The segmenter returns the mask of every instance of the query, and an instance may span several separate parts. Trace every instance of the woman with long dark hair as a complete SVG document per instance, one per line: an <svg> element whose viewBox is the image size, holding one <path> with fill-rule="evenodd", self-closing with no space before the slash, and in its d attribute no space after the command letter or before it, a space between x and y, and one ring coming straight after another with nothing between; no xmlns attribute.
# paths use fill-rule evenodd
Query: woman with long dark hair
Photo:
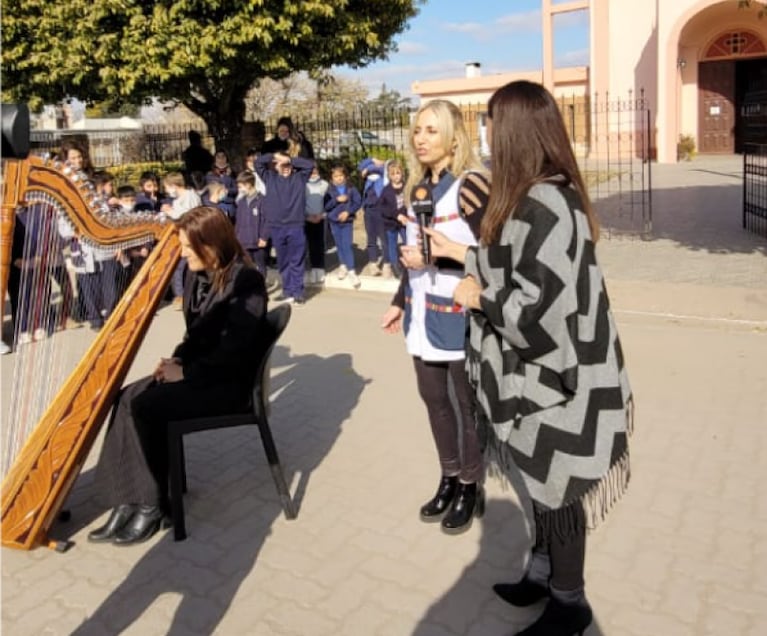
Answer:
<svg viewBox="0 0 767 636"><path fill-rule="evenodd" d="M87 535L90 541L128 545L145 541L158 531L165 521L168 504L167 422L230 412L239 404L245 407L252 389L258 356L263 355L267 298L263 276L244 253L234 234L232 224L219 209L204 206L191 209L177 221L182 256L187 259L183 306L187 331L170 358L160 360L153 374L126 387L114 406L112 420L106 435L96 470L97 495L112 511L106 524Z"/></svg>
<svg viewBox="0 0 767 636"><path fill-rule="evenodd" d="M498 584L493 588L500 597L515 606L527 606L546 599L544 613L519 636L569 636L583 631L593 620L584 591L585 530L599 522L627 487L629 476L628 436L631 430L632 398L618 336L595 252L599 228L555 100L544 86L517 80L496 91L488 105L492 157L490 202L482 222L480 246L470 248L429 230L433 253L465 262L466 276L454 292L454 300L472 312L467 368L476 392L480 422L487 432L489 461L508 475L518 470L534 513L535 542L526 573L520 582Z"/></svg>

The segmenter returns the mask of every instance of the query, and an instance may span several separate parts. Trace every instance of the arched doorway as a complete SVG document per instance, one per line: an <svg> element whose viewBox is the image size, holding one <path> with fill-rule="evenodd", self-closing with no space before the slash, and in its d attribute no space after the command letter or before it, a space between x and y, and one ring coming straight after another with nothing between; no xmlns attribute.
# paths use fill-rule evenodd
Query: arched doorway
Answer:
<svg viewBox="0 0 767 636"><path fill-rule="evenodd" d="M767 48L758 34L746 29L732 29L721 33L704 49L698 69L699 151L703 153L730 153L741 152L743 143L748 140L748 132L742 114L743 106L763 90L767 102Z"/></svg>

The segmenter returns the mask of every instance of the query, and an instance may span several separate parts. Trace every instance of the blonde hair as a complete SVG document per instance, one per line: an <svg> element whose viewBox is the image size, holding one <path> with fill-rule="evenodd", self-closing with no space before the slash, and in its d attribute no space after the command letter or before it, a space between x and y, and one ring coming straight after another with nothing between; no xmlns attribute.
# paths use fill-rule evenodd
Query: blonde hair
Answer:
<svg viewBox="0 0 767 636"><path fill-rule="evenodd" d="M208 196L212 198L215 196L220 197L227 193L227 188L223 183L215 181L211 181L207 186Z"/></svg>
<svg viewBox="0 0 767 636"><path fill-rule="evenodd" d="M165 176L163 181L166 186L168 185L182 188L186 188L186 183L183 174L176 172L170 172Z"/></svg>
<svg viewBox="0 0 767 636"><path fill-rule="evenodd" d="M405 196L408 206L410 202L410 193L415 185L421 182L426 174L427 167L419 161L415 152L414 136L419 117L426 111L432 112L437 117L437 127L444 145L452 150L452 155L447 169L455 176L459 176L465 171L470 170L485 173L485 169L473 148L463 120L463 116L459 108L451 102L439 99L430 101L419 108L411 124L409 138L409 151L407 159L408 167L408 177L405 188Z"/></svg>

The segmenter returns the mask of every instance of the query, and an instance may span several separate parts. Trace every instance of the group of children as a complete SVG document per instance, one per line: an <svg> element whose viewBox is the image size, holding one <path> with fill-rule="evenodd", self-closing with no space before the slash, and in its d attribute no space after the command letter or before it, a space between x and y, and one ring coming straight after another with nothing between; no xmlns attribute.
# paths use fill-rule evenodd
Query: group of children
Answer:
<svg viewBox="0 0 767 636"><path fill-rule="evenodd" d="M106 172L92 172L87 164L87 154L75 145L62 149L61 158L69 169L84 173L111 211L128 214L138 212L164 214L175 220L199 204L217 207L234 223L236 235L264 277L273 249L283 289L277 300L303 304L305 300L305 281L312 285L323 284L326 270L325 256L332 236L339 262L337 279L348 279L355 288L361 287L354 255L353 227L356 217L364 210L368 263L360 273L391 278L400 275L398 245L404 242L404 229L407 219L404 201L404 172L400 162L366 158L357 167L364 184L361 193L351 182L344 164L332 165L328 181L322 178L315 160L279 152L260 155L253 149L246 154L246 169L235 176L223 151L216 152L212 169L207 174L171 172L161 180L153 171L141 174L137 188L126 183L115 188L113 176ZM62 215L48 232L56 236L46 250L62 262L55 280L65 299L56 316L38 325L34 319L21 319L20 343L40 338L63 326L70 316L78 323L87 321L94 330L100 329L115 307L133 275L148 257L152 244L122 250L104 249L80 238ZM171 284L173 303L181 308L184 262L179 263ZM75 274L76 295L65 275L65 259ZM30 225L27 230L40 231Z"/></svg>

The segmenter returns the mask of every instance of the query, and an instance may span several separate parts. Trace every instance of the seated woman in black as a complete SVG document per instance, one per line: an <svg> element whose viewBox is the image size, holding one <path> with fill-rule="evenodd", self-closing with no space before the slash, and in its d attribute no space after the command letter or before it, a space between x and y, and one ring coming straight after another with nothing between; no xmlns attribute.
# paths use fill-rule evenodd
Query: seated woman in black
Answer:
<svg viewBox="0 0 767 636"><path fill-rule="evenodd" d="M187 332L170 359L161 359L153 374L126 387L116 403L96 471L96 486L101 500L113 509L106 524L88 534L89 541L127 545L147 540L164 524L168 504L167 425L169 421L220 414L240 404L246 406L253 383L258 358L264 354L267 296L263 277L244 253L226 216L216 208L196 207L177 220L182 255L188 262L183 303Z"/></svg>

